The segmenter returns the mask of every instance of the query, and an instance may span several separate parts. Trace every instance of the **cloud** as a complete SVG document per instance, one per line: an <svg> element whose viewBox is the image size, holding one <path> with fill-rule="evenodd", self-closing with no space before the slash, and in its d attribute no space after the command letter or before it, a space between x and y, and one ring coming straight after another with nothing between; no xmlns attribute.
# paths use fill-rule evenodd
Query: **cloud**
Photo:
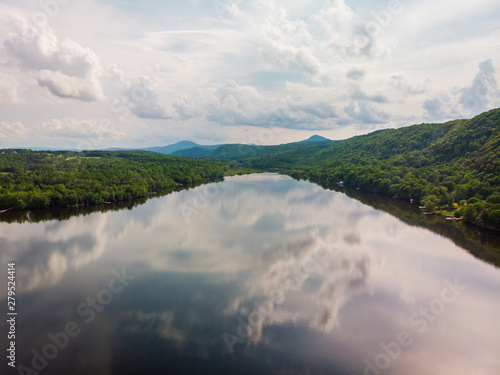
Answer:
<svg viewBox="0 0 500 375"><path fill-rule="evenodd" d="M365 77L365 71L356 69L353 69L348 72L346 76L350 79L355 81L360 80Z"/></svg>
<svg viewBox="0 0 500 375"><path fill-rule="evenodd" d="M284 8L278 7L274 4L270 4L268 8L268 15L263 23L259 25L258 29L259 43L263 57L274 65L280 68L299 72L308 75L315 75L319 73L321 68L320 63L311 48L313 41L312 36L307 29L306 23L299 19L291 20Z"/></svg>
<svg viewBox="0 0 500 375"><path fill-rule="evenodd" d="M488 105L493 98L498 97L499 93L497 89L497 83L495 77L496 72L491 59L487 59L479 64L479 72L475 77L471 85L463 89L460 96L459 101L465 109L476 114L488 110Z"/></svg>
<svg viewBox="0 0 500 375"><path fill-rule="evenodd" d="M470 86L459 88L451 89L434 94L423 102L424 116L428 119L438 121L460 117L465 117L478 114L487 110L493 105L498 105L498 100L500 96L495 76L496 70L493 65L492 60L489 59L479 63L479 71L474 78Z"/></svg>
<svg viewBox="0 0 500 375"><path fill-rule="evenodd" d="M263 57L276 68L297 72L311 78L317 78L324 75L336 75L335 66L344 65L354 61L366 61L371 60L384 53L389 47L389 43L385 42L383 32L371 32L369 27L370 23L362 21L343 0L325 1L321 9L313 14L310 18L291 18L286 9L277 5L273 2L266 3L266 18L260 22L255 18L251 19ZM359 79L360 70L352 73L351 79Z"/></svg>
<svg viewBox="0 0 500 375"><path fill-rule="evenodd" d="M100 85L98 81L92 82L95 78L90 78L90 80L84 80L80 78L63 74L59 71L43 70L35 73L34 75L38 83L41 87L45 87L54 95L63 98L69 98L78 99L84 101L91 101L98 100L100 96L96 96L95 86Z"/></svg>
<svg viewBox="0 0 500 375"><path fill-rule="evenodd" d="M119 81L124 83L125 82L124 73L116 64L112 64L110 65L109 65L106 71L106 76L112 78L116 79Z"/></svg>
<svg viewBox="0 0 500 375"><path fill-rule="evenodd" d="M442 100L438 97L434 97L429 99L428 99L424 102L423 107L426 112L428 117L433 118L439 118L444 116L443 108L444 104Z"/></svg>
<svg viewBox="0 0 500 375"><path fill-rule="evenodd" d="M364 125L381 124L387 121L390 117L390 115L383 111L375 108L371 105L363 101L356 102L354 101L348 104L344 109L345 114L351 117L345 122L350 123L356 123L359 127L364 128Z"/></svg>
<svg viewBox="0 0 500 375"><path fill-rule="evenodd" d="M326 101L307 99L303 97L297 98L286 98L282 100L273 100L266 97L253 87L240 85L233 81L227 81L224 85L214 88L206 93L206 106L208 110L207 119L228 126L236 126L241 125L267 127L277 127L293 129L309 129L313 130L326 129L333 127L327 120L337 117L335 107Z"/></svg>
<svg viewBox="0 0 500 375"><path fill-rule="evenodd" d="M346 4L344 0L331 0L325 2L324 7L316 14L312 17L311 28L317 32L319 31L323 34L320 40L324 41L319 47L331 57L338 57L337 61L345 63L355 61L369 61L386 52L388 48L388 43L383 41L385 38L380 29L373 30L369 27L373 22L372 20L364 21Z"/></svg>
<svg viewBox="0 0 500 375"><path fill-rule="evenodd" d="M39 128L45 135L66 138L99 137L104 137L112 139L121 139L126 133L116 131L112 125L111 120L104 120L100 122L96 122L95 120L77 120L73 118L66 118L62 119L52 119L46 122L43 122Z"/></svg>
<svg viewBox="0 0 500 375"><path fill-rule="evenodd" d="M27 130L21 122L13 122L1 121L0 124L0 139L8 139L21 137L26 135L27 134Z"/></svg>
<svg viewBox="0 0 500 375"><path fill-rule="evenodd" d="M492 0L482 0L476 5L461 4L446 14L444 25L439 12L428 12L434 5L427 0L404 4L404 12L394 13L387 2L358 3L339 0L304 2L277 0L247 2L224 0L225 5L217 12L212 3L180 2L173 7L163 3L153 8L139 4L112 3L105 5L99 3L90 8L81 4L64 8L64 14L50 19L50 26L30 27L34 8L24 2L0 5L0 103L4 121L36 124L54 118L120 118L122 129L131 135L126 146L153 146L158 138L170 142L189 137L203 140L217 132L220 142L235 142L246 138L246 132L259 132L258 127L279 126L288 129L274 141L298 140L298 130L330 130L326 136L344 138L360 133L355 124L380 124L376 128L400 126L429 119L436 121L471 115L500 105L498 93L498 51L493 48L499 35L494 16L499 5ZM152 78L148 67L161 66L163 82ZM483 63L480 69L470 73L470 60ZM139 121L150 128L146 134L138 125ZM437 8L444 9L452 2L447 0ZM127 121L122 121L125 113L131 116ZM120 146L112 141L105 146ZM473 22L463 17L473 15Z"/></svg>
<svg viewBox="0 0 500 375"><path fill-rule="evenodd" d="M18 91L19 83L13 78L8 75L0 73L0 104L18 104L24 101L18 97Z"/></svg>
<svg viewBox="0 0 500 375"><path fill-rule="evenodd" d="M188 96L180 94L173 101L172 107L175 109L177 114L181 119L186 120L191 118L198 117L202 114L202 109L197 104L190 100Z"/></svg>
<svg viewBox="0 0 500 375"><path fill-rule="evenodd" d="M418 84L416 85L409 82L407 78L405 78L402 74L398 73L399 74L393 74L390 78L389 85L398 90L399 92L409 96L421 94L426 91L425 84Z"/></svg>
<svg viewBox="0 0 500 375"><path fill-rule="evenodd" d="M316 119L326 120L336 118L337 116L336 110L335 106L328 102L315 101L311 103L295 104L290 105L288 109L292 112L301 112L313 116L310 121L316 121Z"/></svg>
<svg viewBox="0 0 500 375"><path fill-rule="evenodd" d="M71 98L86 101L96 101L105 99L100 81L102 70L98 57L93 51L69 39L60 42L48 26L35 28L29 25L25 18L15 15L10 15L10 22L11 31L3 44L2 52L10 65L16 66L22 70L31 72L41 87L46 87L53 95L63 98Z"/></svg>
<svg viewBox="0 0 500 375"><path fill-rule="evenodd" d="M352 88L352 90L350 96L351 100L358 100L369 101L379 103L386 103L389 101L388 98L380 93L378 93L374 95L370 95L366 93L358 86Z"/></svg>
<svg viewBox="0 0 500 375"><path fill-rule="evenodd" d="M225 125L247 125L260 126L264 125L265 115L271 109L268 102L254 87L248 86L242 86L231 80L227 80L224 84L206 92L208 113L207 119Z"/></svg>
<svg viewBox="0 0 500 375"><path fill-rule="evenodd" d="M132 113L140 118L159 119L169 119L175 116L175 109L165 103L165 102L155 90L156 86L153 86L146 77L140 77L138 83L128 88L124 93L128 105Z"/></svg>

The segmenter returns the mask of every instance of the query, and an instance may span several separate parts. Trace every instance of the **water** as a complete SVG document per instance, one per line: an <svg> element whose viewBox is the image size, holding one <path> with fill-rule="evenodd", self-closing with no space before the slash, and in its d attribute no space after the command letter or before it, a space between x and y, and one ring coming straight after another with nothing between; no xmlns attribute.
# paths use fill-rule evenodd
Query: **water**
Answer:
<svg viewBox="0 0 500 375"><path fill-rule="evenodd" d="M16 364L26 366L19 372L1 364L4 373L28 373L30 368L42 374L338 374L500 374L500 270L468 253L449 239L418 226L411 226L384 211L372 208L343 194L279 175L263 174L232 177L222 183L206 185L156 198L134 208L69 217L64 220L0 224L2 282L6 284L6 263L15 260L17 281ZM6 287L0 290L2 311L6 311ZM2 349L7 340L6 323L1 324Z"/></svg>

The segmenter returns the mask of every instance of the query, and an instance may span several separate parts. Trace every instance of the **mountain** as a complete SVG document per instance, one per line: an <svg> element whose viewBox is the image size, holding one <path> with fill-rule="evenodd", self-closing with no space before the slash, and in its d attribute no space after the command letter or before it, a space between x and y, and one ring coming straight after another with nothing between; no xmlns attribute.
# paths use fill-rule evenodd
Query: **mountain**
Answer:
<svg viewBox="0 0 500 375"><path fill-rule="evenodd" d="M318 135L314 135L312 136L306 140L300 141L303 142L317 142L332 141L329 139Z"/></svg>
<svg viewBox="0 0 500 375"><path fill-rule="evenodd" d="M183 149L172 153L175 156L202 158L214 158L231 159L235 160L252 156L264 156L277 153L281 151L285 152L286 156L293 158L293 155L287 153L299 149L305 151L318 150L338 141L333 141L317 135L314 135L306 140L279 145L267 146L240 144L228 144L220 145L216 148L211 149L207 148L196 147Z"/></svg>
<svg viewBox="0 0 500 375"><path fill-rule="evenodd" d="M313 141L304 141L275 146L223 145L214 150L187 149L174 153L174 155L208 158L233 159L251 168L282 172L298 179L306 179L324 184L335 184L339 183L382 194L395 198L420 202L431 212L445 210L476 224L492 228L500 228L500 109L494 109L470 119L455 120L444 123L428 123L393 129L385 129L339 141L314 141L317 137L312 137Z"/></svg>
<svg viewBox="0 0 500 375"><path fill-rule="evenodd" d="M297 179L306 179L327 186L340 184L401 199L419 202L430 212L443 211L469 222L486 227L500 229L500 109L494 109L470 119L463 119L440 123L430 123L408 126L395 129L385 129L339 141L307 141L271 146L261 146L238 144L203 146L187 141L165 147L151 148L145 150L201 158L230 159L239 162L250 168L285 173ZM19 175L14 172L24 169L11 164L17 159L16 153L5 152L3 159L4 164L1 177L6 181L3 186L10 186L8 180ZM85 152L83 158L90 156L105 159L109 155L104 151ZM181 159L183 163L197 163L200 161ZM197 181L202 174L195 173L191 179ZM116 157L132 154L117 151ZM51 159L49 163L43 161L42 165L48 166L54 163ZM24 191L28 185L22 185L19 191ZM148 157L153 157L154 153L148 152ZM18 149L17 153L29 152Z"/></svg>
<svg viewBox="0 0 500 375"><path fill-rule="evenodd" d="M216 149L207 150L209 149L194 148L182 150L175 152L171 155L176 156L202 158L215 158L222 159L243 160L249 158L253 158L260 157L264 158L269 157L277 157L292 160L297 160L305 155L312 155L336 141L330 141L328 142L297 142L279 145L267 146L261 146L242 144L228 144L222 145ZM294 154L298 152L298 157Z"/></svg>
<svg viewBox="0 0 500 375"><path fill-rule="evenodd" d="M421 202L429 211L446 210L470 222L489 227L500 228L500 109L494 109L470 119L455 120L440 124L422 124L393 129L386 129L336 142L331 143L314 153L305 154L298 148L292 153L277 149L273 155L260 149L258 157L238 160L253 168L275 170L299 178L331 184L343 183L364 190L383 194L396 198Z"/></svg>
<svg viewBox="0 0 500 375"><path fill-rule="evenodd" d="M94 151L147 151L154 152L162 154L171 155L176 152L181 150L195 148L211 149L215 149L222 145L200 145L194 142L185 140L170 145L154 147L144 148L110 148ZM74 151L82 151L80 150L71 150Z"/></svg>
<svg viewBox="0 0 500 375"><path fill-rule="evenodd" d="M167 154L171 155L177 151L194 148L209 149L216 149L221 145L200 145L196 143L190 141L181 141L171 145L156 147L144 148L140 150L147 151L151 151L163 154Z"/></svg>
<svg viewBox="0 0 500 375"><path fill-rule="evenodd" d="M199 147L194 147L192 148L188 148L179 150L172 153L171 155L176 156L188 157L199 158L216 158L215 153L216 149L210 149ZM223 145L218 148L223 147L226 145Z"/></svg>
<svg viewBox="0 0 500 375"><path fill-rule="evenodd" d="M210 152L209 150L214 150L222 146L227 146L226 144L210 145L201 145L191 141L185 140L170 145L144 148L107 148L100 151L147 151L156 152L162 154L181 156L204 158L219 157ZM329 139L316 135L314 135L306 140L300 142L319 142L330 141ZM55 148L31 147L29 149L36 150L57 151L61 149ZM77 152L83 150L75 149L69 149L66 151L73 151ZM256 145L247 145L251 146L260 147ZM29 148L23 147L18 147L21 148ZM231 156L230 158L235 158Z"/></svg>

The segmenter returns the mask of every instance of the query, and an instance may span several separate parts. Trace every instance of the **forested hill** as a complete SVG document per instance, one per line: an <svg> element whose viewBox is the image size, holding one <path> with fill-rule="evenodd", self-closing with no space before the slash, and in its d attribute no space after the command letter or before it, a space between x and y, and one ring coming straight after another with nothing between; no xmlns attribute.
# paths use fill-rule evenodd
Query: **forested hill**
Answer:
<svg viewBox="0 0 500 375"><path fill-rule="evenodd" d="M376 192L403 199L415 199L425 205L429 211L440 210L463 216L465 220L486 226L500 228L500 109L495 109L467 120L456 120L441 124L423 124L394 129L382 130L329 144L314 152L303 152L300 148L292 149L262 147L254 157L242 157L238 159L254 168L280 171L295 177L335 184L340 182L369 191Z"/></svg>
<svg viewBox="0 0 500 375"><path fill-rule="evenodd" d="M443 124L423 124L394 129L386 129L340 141L299 142L276 146L260 146L229 144L213 149L196 148L178 151L177 155L207 158L212 160L189 159L144 152L103 152L73 153L65 151L37 152L26 150L2 150L0 157L0 210L8 208L36 208L72 204L109 202L144 196L148 193L176 185L221 177L230 164L226 159L232 159L255 169L277 171L299 178L330 184L340 183L406 200L413 199L425 205L428 211L441 211L487 227L500 228L500 108L476 116L472 119L451 121Z"/></svg>
<svg viewBox="0 0 500 375"><path fill-rule="evenodd" d="M302 157L305 155L312 155L338 141L331 141L326 139L323 141L309 141L309 140L279 145L271 146L261 146L241 144L227 144L220 146L216 149L204 149L198 147L176 151L173 155L185 157L231 159L236 160L254 157L280 157L295 163L294 157Z"/></svg>
<svg viewBox="0 0 500 375"><path fill-rule="evenodd" d="M99 204L107 202L123 201L140 197L182 184L220 179L229 166L228 162L220 160L201 160L180 158L149 152L111 151L97 151L80 153L63 151L35 151L19 150L1 150L0 159L0 211L11 208L20 209L27 208L31 209L82 204Z"/></svg>

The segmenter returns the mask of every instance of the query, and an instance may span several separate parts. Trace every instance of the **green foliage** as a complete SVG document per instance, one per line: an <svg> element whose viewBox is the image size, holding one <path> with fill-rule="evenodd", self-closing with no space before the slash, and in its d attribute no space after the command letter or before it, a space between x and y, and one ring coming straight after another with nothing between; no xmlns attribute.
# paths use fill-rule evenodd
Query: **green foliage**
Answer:
<svg viewBox="0 0 500 375"><path fill-rule="evenodd" d="M433 211L435 210L437 205L439 205L440 202L436 195L428 195L430 196L426 196L422 201L427 211Z"/></svg>
<svg viewBox="0 0 500 375"><path fill-rule="evenodd" d="M467 204L470 205L477 203L479 203L481 200L476 197L473 197L467 200Z"/></svg>
<svg viewBox="0 0 500 375"><path fill-rule="evenodd" d="M70 204L125 200L178 184L188 184L203 179L220 177L231 163L239 162L249 170L279 171L298 179L306 179L324 184L337 184L341 181L346 185L404 200L414 199L421 202L432 212L440 206L454 207L456 201L461 203L454 215L472 223L498 228L498 212L500 208L500 109L495 109L468 120L456 120L441 124L423 124L393 129L380 130L366 135L354 137L341 141L303 142L274 146L258 146L231 144L212 149L192 149L179 151L177 155L214 158L209 160L177 158L144 152L91 152L82 154L67 152L40 152L4 150L0 158L0 207L28 208Z"/></svg>
<svg viewBox="0 0 500 375"><path fill-rule="evenodd" d="M267 170L276 170L288 174L297 179L306 179L323 183L337 184L342 180L346 186L353 186L366 191L381 193L395 198L407 200L415 199L426 205L429 210L435 210L438 205L451 207L458 201L462 207L466 199L469 204L483 203L485 212L481 215L473 208L462 211L469 221L490 226L496 221L491 219L491 205L500 203L500 109L495 109L477 116L469 120L456 120L441 124L423 124L394 129L380 130L369 134L335 142L323 142L314 149L310 149L289 145L255 148L253 157L230 155L251 167Z"/></svg>
<svg viewBox="0 0 500 375"><path fill-rule="evenodd" d="M148 152L115 152L97 151L80 153L59 151L55 152L34 152L29 150L3 150L0 156L0 187L0 210L12 207L19 209L38 209L56 206L63 206L81 204L98 204L133 199L145 196L150 192L154 192L174 187L179 184L188 184L205 180L222 178L228 163L224 161L189 159L175 157Z"/></svg>
<svg viewBox="0 0 500 375"><path fill-rule="evenodd" d="M487 198L486 202L490 204L500 204L500 192L496 191Z"/></svg>
<svg viewBox="0 0 500 375"><path fill-rule="evenodd" d="M488 219L489 223L492 227L499 228L500 228L500 209L495 209L497 210L492 210L489 214Z"/></svg>

